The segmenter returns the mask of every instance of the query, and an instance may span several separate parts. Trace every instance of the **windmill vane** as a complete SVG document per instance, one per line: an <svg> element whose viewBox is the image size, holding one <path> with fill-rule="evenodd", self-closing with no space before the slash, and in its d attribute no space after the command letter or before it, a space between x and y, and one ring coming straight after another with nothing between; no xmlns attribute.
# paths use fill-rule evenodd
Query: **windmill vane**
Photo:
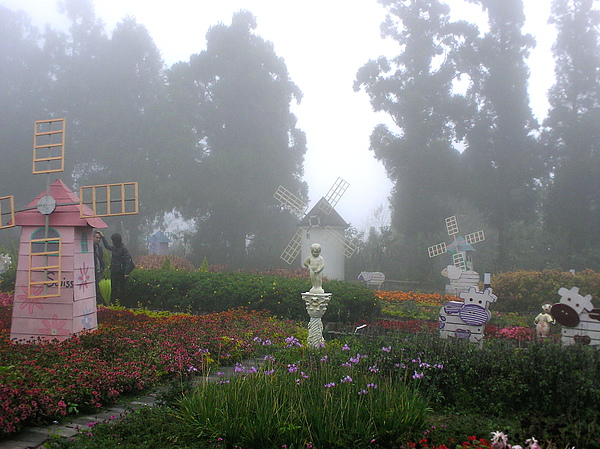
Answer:
<svg viewBox="0 0 600 449"><path fill-rule="evenodd" d="M459 230L456 216L452 216L445 219L445 222L448 234L453 237L453 241L449 244L442 242L428 248L428 254L430 258L435 257L448 252L452 254L453 265L463 270L472 269L472 262L467 252L476 251L470 245L486 240L483 230L468 234L463 237L459 235Z"/></svg>

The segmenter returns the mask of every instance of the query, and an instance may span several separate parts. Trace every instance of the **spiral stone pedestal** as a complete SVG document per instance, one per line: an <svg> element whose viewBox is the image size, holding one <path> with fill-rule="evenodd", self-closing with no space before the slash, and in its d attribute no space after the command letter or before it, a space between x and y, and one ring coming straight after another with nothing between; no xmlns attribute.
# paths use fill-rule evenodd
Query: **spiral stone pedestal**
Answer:
<svg viewBox="0 0 600 449"><path fill-rule="evenodd" d="M314 347L318 347L324 344L323 331L323 325L321 319L327 309L328 303L332 295L331 293L315 293L307 292L301 294L305 304L310 320L308 326L308 345Z"/></svg>

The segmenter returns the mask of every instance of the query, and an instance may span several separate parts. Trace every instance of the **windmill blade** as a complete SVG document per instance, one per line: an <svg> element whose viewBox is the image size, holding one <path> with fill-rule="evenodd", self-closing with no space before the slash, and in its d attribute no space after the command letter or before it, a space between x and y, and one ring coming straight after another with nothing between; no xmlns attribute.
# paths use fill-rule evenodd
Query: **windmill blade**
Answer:
<svg viewBox="0 0 600 449"><path fill-rule="evenodd" d="M0 197L0 229L3 229L15 226L14 213L14 196L6 196L4 197Z"/></svg>
<svg viewBox="0 0 600 449"><path fill-rule="evenodd" d="M459 230L458 231L458 226L456 216L452 216L445 219L448 235L452 236L458 234Z"/></svg>
<svg viewBox="0 0 600 449"><path fill-rule="evenodd" d="M304 231L300 227L296 232L280 256L280 258L290 265L291 265L299 253L301 249L302 241L304 235Z"/></svg>
<svg viewBox="0 0 600 449"><path fill-rule="evenodd" d="M324 201L319 202L319 207L324 213L328 214L333 210L348 187L349 183L340 177L336 181L325 196L323 197Z"/></svg>
<svg viewBox="0 0 600 449"><path fill-rule="evenodd" d="M466 262L464 258L462 253L457 253L452 256L454 266L455 266L461 269L462 271L466 271L467 267L466 266Z"/></svg>
<svg viewBox="0 0 600 449"><path fill-rule="evenodd" d="M280 185L274 195L274 198L278 200L281 204L289 209L296 215L300 217L304 216L308 207L307 203Z"/></svg>
<svg viewBox="0 0 600 449"><path fill-rule="evenodd" d="M80 218L101 217L128 215L138 214L138 186L137 182L130 182L128 183L120 183L90 186L84 186L80 188Z"/></svg>
<svg viewBox="0 0 600 449"><path fill-rule="evenodd" d="M481 230L474 233L469 234L465 235L465 240L468 244L472 244L485 240L484 232L485 231Z"/></svg>
<svg viewBox="0 0 600 449"><path fill-rule="evenodd" d="M65 119L48 120L36 121L34 125L33 167L32 174L46 174L64 171L64 153L65 131Z"/></svg>
<svg viewBox="0 0 600 449"><path fill-rule="evenodd" d="M340 233L330 226L326 225L325 228L329 235L333 237L336 241L336 243L340 245L344 251L344 257L348 258L352 257L357 248L354 244L349 241Z"/></svg>
<svg viewBox="0 0 600 449"><path fill-rule="evenodd" d="M432 246L428 248L428 253L430 258L443 254L447 252L447 247L445 242L443 242L436 245Z"/></svg>
<svg viewBox="0 0 600 449"><path fill-rule="evenodd" d="M61 279L62 281L61 269L62 239L57 237L49 237L51 238L33 239L30 240L28 288L28 298L61 297ZM55 274L55 279L50 279L48 275L51 272ZM37 245L43 245L44 249L40 251Z"/></svg>

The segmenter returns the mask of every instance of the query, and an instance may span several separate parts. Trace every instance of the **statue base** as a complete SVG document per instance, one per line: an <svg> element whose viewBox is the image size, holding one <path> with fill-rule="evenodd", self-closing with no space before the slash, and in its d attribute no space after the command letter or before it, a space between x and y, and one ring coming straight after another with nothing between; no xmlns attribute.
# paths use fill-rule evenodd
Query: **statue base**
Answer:
<svg viewBox="0 0 600 449"><path fill-rule="evenodd" d="M310 320L308 326L308 345L314 347L319 347L324 344L323 331L323 325L321 319L327 309L328 303L332 295L331 293L316 293L306 292L301 294L305 304Z"/></svg>

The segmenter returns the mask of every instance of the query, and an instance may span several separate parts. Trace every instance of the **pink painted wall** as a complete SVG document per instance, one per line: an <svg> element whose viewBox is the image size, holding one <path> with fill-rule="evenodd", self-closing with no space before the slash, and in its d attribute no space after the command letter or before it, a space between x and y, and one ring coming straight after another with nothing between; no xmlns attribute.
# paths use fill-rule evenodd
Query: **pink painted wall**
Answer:
<svg viewBox="0 0 600 449"><path fill-rule="evenodd" d="M48 340L57 339L62 340L84 331L97 329L97 321L94 270L93 245L92 235L94 230L90 225L74 227L70 226L64 227L57 226L53 227L59 234L62 240L61 280L57 280L57 273L48 272L49 279L60 281L60 297L31 298L28 295L30 241L32 234L40 227L36 226L23 226L20 241L20 252L18 261L11 333L10 340L25 341L39 339ZM58 291L57 284L47 287L47 293L54 293ZM54 264L58 257L51 257L49 263ZM43 229L35 237L43 237Z"/></svg>

